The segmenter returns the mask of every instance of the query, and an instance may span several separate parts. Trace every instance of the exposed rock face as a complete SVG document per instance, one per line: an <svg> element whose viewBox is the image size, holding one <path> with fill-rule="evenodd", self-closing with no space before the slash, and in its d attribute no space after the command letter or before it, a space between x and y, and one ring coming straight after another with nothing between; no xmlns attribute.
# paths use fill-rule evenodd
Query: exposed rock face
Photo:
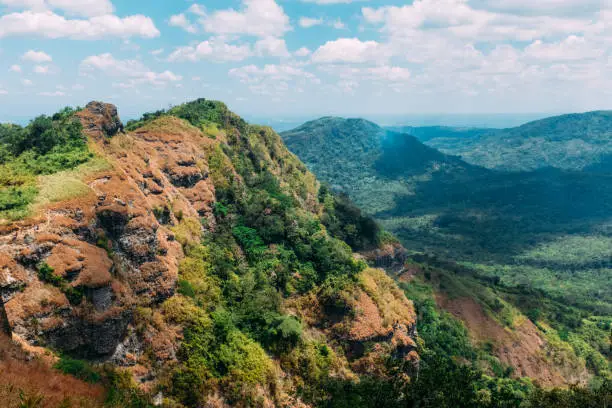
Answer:
<svg viewBox="0 0 612 408"><path fill-rule="evenodd" d="M408 256L407 250L401 244L389 244L381 248L376 249L363 254L369 264L377 268L385 269L387 272L395 274L401 274Z"/></svg>
<svg viewBox="0 0 612 408"><path fill-rule="evenodd" d="M123 125L118 115L116 106L111 104L107 104L100 102L94 101L87 104L85 109L77 114L77 115L82 122L84 130L88 132L101 132L108 137L113 136L119 132L123 131Z"/></svg>
<svg viewBox="0 0 612 408"><path fill-rule="evenodd" d="M114 163L114 168L100 172L86 180L91 190L90 194L49 206L40 217L5 227L0 232L0 290L6 303L6 313L15 334L34 345L44 345L92 358L106 358L112 355L125 338L136 307L151 307L174 295L182 249L168 228L177 222L174 213L179 211L186 216L213 218L214 186L205 179L207 167L202 147L203 139L195 128L188 128L183 121L170 119L167 128L133 135L117 134L122 128L115 106L93 102L76 116L82 121L85 132L97 143L101 152ZM164 171L169 165L196 176L174 178ZM53 280L42 279L39 270L44 263L52 269ZM156 213L164 223L160 225Z"/></svg>
<svg viewBox="0 0 612 408"><path fill-rule="evenodd" d="M315 298L311 297L302 298L291 305L294 313L307 323L317 325L329 336L344 344L352 368L355 372L369 375L388 376L386 360L390 357L397 363L408 361L409 376L418 370L419 357L416 351L416 315L413 304L381 269L368 269L359 276L360 286L347 290L344 299L335 299L333 303L344 304L344 310L337 314L330 310L325 305L319 304Z"/></svg>
<svg viewBox="0 0 612 408"><path fill-rule="evenodd" d="M4 302L0 299L0 332L10 336L12 332L9 320L4 306Z"/></svg>

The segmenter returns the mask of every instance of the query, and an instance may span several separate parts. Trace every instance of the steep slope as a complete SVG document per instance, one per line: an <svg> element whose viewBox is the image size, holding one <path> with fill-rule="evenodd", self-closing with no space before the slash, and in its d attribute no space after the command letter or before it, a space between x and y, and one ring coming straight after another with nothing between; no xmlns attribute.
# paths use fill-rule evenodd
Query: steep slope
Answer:
<svg viewBox="0 0 612 408"><path fill-rule="evenodd" d="M449 137L433 138L427 141L429 145L450 154L459 155L470 163L494 169L516 171L528 171L548 167L553 167L566 170L582 170L608 160L612 152L612 111L596 111L582 114L572 114L553 117L531 122L515 128L491 131L480 134L476 137L459 137L453 134L449 141Z"/></svg>
<svg viewBox="0 0 612 408"><path fill-rule="evenodd" d="M247 124L220 102L200 100L130 122L125 134L114 106L92 101L85 109L37 119L44 129L9 127L0 139L4 154L0 164L13 175L2 183L0 246L0 291L14 340L58 352L128 371L141 390L170 406L310 406L330 399L343 386L357 387L362 376L384 380L399 371L408 376L417 368L415 314L412 304L383 272L368 267L339 236L348 240L356 250L371 250L373 262L398 246L381 241L378 228L360 215L359 211L325 190L271 129ZM127 406L138 397L144 407L149 396L128 389L135 386L106 377L116 398L116 387L127 387L128 400L118 399L115 406ZM15 140L31 140L33 144L16 149ZM43 170L32 163L53 162ZM54 141L47 149L40 146L47 140ZM382 398L364 393L364 399ZM78 162L62 159L77 156Z"/></svg>
<svg viewBox="0 0 612 408"><path fill-rule="evenodd" d="M359 206L379 220L385 228L395 233L409 251L429 254L452 261L441 269L446 270L444 284L437 285L431 279L432 271L419 275L441 295L461 298L457 304L476 300L492 323L485 325L472 324L470 317L481 318L478 314L453 313L471 328L491 329L490 333L473 333L478 338L493 342L492 352L502 361L514 367L516 373L529 374L548 384L585 380L585 361L599 361L587 367L594 374L609 372L609 351L600 345L607 342L605 330L592 329L591 325L600 319L607 321L612 313L612 294L605 283L610 280L612 269L603 251L609 240L608 218L612 215L610 177L604 173L581 173L547 169L530 172L499 172L471 165L454 156L449 156L422 144L413 136L384 131L370 123L356 120L324 119L282 134L288 146L323 180L351 196ZM524 350L522 358L509 358L507 350L512 338L517 339L517 351ZM564 363L538 357L545 354L567 356ZM574 340L553 338L553 330L572 334ZM591 357L585 358L581 346L590 343ZM454 301L439 303L455 312ZM310 129L314 130L313 140L307 139ZM525 325L526 313L532 322ZM533 323L541 323L533 332ZM464 266L455 265L453 261L462 262ZM585 332L593 330L594 338ZM508 336L499 335L508 330Z"/></svg>

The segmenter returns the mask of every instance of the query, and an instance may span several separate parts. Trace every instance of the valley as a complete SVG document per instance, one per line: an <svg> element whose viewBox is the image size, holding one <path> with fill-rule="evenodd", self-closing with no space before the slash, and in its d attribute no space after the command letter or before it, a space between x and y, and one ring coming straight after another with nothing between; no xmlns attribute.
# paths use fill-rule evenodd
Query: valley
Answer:
<svg viewBox="0 0 612 408"><path fill-rule="evenodd" d="M417 138L385 130L370 122L327 117L282 137L306 164L288 150L281 137L270 128L249 124L220 102L199 99L122 124L116 106L100 102L37 117L28 126L0 126L0 316L2 331L0 396L12 406L188 407L211 406L382 407L557 407L556 399L597 405L610 397L610 288L602 283L609 279L609 231L602 222L609 213L609 203L594 186L609 177L603 172L590 179L564 170L544 169L529 173L502 173L467 163L421 143ZM572 195L578 194L586 200L577 207ZM48 385L34 371L51 379Z"/></svg>
<svg viewBox="0 0 612 408"><path fill-rule="evenodd" d="M432 287L438 304L466 323L472 335L479 339L492 328L491 324L482 325L483 316L463 313L457 302L476 302L477 310L503 327L520 331L520 321L528 319L537 326L538 336L549 344L556 344L587 364L592 374L608 376L610 368L609 326L612 314L612 259L610 254L612 173L571 168L544 167L532 170L514 157L510 147L497 166L478 166L471 153L460 154L458 146L468 151L470 145L488 152L496 131L483 129L419 128L400 128L410 134L398 133L359 119L322 118L281 134L289 148L299 156L315 174L337 191L348 195L368 214L373 216L385 229L395 234L409 251L438 259L444 271L442 282L431 277L431 273L420 275L424 284ZM604 151L608 139L606 126L590 129L590 140L598 140ZM493 331L483 336L493 343L493 354L500 358L504 355L497 348L505 341ZM578 124L560 136L574 142ZM598 162L599 156L593 157L588 150L580 161ZM503 170L504 166L514 165L513 171ZM520 362L510 364L519 370ZM553 121L559 127L560 118Z"/></svg>

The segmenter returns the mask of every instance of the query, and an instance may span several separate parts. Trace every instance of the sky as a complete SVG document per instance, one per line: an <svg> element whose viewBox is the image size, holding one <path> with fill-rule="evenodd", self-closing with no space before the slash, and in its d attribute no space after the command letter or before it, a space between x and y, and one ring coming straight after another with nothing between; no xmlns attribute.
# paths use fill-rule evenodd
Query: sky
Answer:
<svg viewBox="0 0 612 408"><path fill-rule="evenodd" d="M612 1L599 0L200 0L0 0L0 120L22 121L38 114L53 112L64 106L82 106L92 99L117 104L124 119L200 97L225 101L233 111L248 117L274 118L331 115L355 116L441 114L577 112L612 108Z"/></svg>

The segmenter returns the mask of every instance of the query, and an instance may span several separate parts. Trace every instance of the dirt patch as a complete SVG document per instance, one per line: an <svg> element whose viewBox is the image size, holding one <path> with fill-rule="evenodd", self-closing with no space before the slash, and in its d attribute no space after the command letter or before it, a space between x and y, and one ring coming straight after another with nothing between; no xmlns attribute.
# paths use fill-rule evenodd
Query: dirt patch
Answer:
<svg viewBox="0 0 612 408"><path fill-rule="evenodd" d="M436 298L438 305L463 321L467 328L473 341L477 344L490 341L494 344L493 353L499 358L501 362L514 368L514 375L518 377L531 377L544 386L561 386L569 383L554 365L546 360L546 343L540 334L537 328L530 320L526 319L512 330L501 325L485 313L480 305L471 298L456 298L452 299L440 294Z"/></svg>
<svg viewBox="0 0 612 408"><path fill-rule="evenodd" d="M0 399L2 407L10 408L35 405L23 405L24 401L40 400L35 406L43 408L55 408L61 406L85 406L94 408L103 406L105 391L101 386L86 383L71 376L65 375L52 368L49 359L40 358L25 351L6 336L0 334ZM66 405L67 401L72 404Z"/></svg>

